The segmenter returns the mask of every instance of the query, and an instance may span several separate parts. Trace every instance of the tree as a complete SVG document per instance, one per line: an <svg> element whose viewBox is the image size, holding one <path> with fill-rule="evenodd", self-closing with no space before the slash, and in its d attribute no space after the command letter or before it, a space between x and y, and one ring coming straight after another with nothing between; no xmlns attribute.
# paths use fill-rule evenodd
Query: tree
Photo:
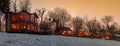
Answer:
<svg viewBox="0 0 120 46"><path fill-rule="evenodd" d="M31 8L30 10L31 7L30 6L30 0L20 0L18 6L19 4L19 10L30 12Z"/></svg>
<svg viewBox="0 0 120 46"><path fill-rule="evenodd" d="M74 27L74 30L77 32L79 32L81 27L82 27L84 21L80 18L77 16L76 17L72 19L72 23Z"/></svg>
<svg viewBox="0 0 120 46"><path fill-rule="evenodd" d="M8 25L9 21L8 23L9 17L9 11L10 7L9 9L10 4L10 0L0 0L0 11L5 14L5 18L6 22L5 21L6 25L6 30L10 30L8 28L9 23Z"/></svg>
<svg viewBox="0 0 120 46"><path fill-rule="evenodd" d="M110 22L114 21L113 20L113 17L111 16L104 16L106 17L102 18L103 23L106 25L106 28L109 33L110 24L109 26Z"/></svg>
<svg viewBox="0 0 120 46"><path fill-rule="evenodd" d="M3 13L7 13L8 10L9 12L10 0L0 0L0 11Z"/></svg>
<svg viewBox="0 0 120 46"><path fill-rule="evenodd" d="M53 25L54 27L53 23L48 19L50 18L44 18L46 19L42 21L42 25L40 29L45 31L43 31L44 33L45 34L49 34L53 33L54 29Z"/></svg>
<svg viewBox="0 0 120 46"><path fill-rule="evenodd" d="M1 23L2 25L1 19L2 17L0 12L0 32L1 30Z"/></svg>
<svg viewBox="0 0 120 46"><path fill-rule="evenodd" d="M68 22L70 19L71 18L70 14L66 11L67 10L59 7L56 7L56 9L55 7L53 11L49 11L48 14L48 15L51 21L52 19L53 23L57 24L56 25L55 32L58 33L60 32L61 27L64 27L64 24Z"/></svg>
<svg viewBox="0 0 120 46"><path fill-rule="evenodd" d="M43 24L42 20L43 22L43 17L46 10L47 9L43 8L41 9L37 9L36 8L35 13L37 13L40 19L39 18L40 24L40 28L41 28Z"/></svg>
<svg viewBox="0 0 120 46"><path fill-rule="evenodd" d="M10 6L12 11L16 13L17 11L17 1L15 0L11 0L11 6Z"/></svg>
<svg viewBox="0 0 120 46"><path fill-rule="evenodd" d="M109 28L109 32L113 34L117 31L118 31L118 23L114 22L114 24L113 22Z"/></svg>
<svg viewBox="0 0 120 46"><path fill-rule="evenodd" d="M96 20L96 17L95 19L88 21L86 24L88 27L91 33L94 33L100 30L101 26L99 22L99 21Z"/></svg>

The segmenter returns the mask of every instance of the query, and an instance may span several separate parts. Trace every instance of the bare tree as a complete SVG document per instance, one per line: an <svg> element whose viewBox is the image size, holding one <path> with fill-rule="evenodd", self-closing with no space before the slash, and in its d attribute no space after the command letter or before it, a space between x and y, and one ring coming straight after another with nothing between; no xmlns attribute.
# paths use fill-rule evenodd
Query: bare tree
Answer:
<svg viewBox="0 0 120 46"><path fill-rule="evenodd" d="M114 22L114 24L113 22L109 28L109 32L113 34L117 31L118 31L118 23Z"/></svg>
<svg viewBox="0 0 120 46"><path fill-rule="evenodd" d="M92 33L96 32L100 30L101 26L99 22L99 21L96 20L96 18L92 20L91 20L86 23L91 33Z"/></svg>
<svg viewBox="0 0 120 46"><path fill-rule="evenodd" d="M15 0L11 0L11 6L10 4L11 9L13 12L17 12L17 1Z"/></svg>
<svg viewBox="0 0 120 46"><path fill-rule="evenodd" d="M42 23L41 30L44 30L43 32L45 33L43 34L49 34L54 33L52 31L54 30L52 26L53 26L53 23L48 19L50 18L45 18L44 22L43 20Z"/></svg>
<svg viewBox="0 0 120 46"><path fill-rule="evenodd" d="M6 19L2 17L5 15L0 11L0 31L2 31L1 28L4 24L3 21Z"/></svg>
<svg viewBox="0 0 120 46"><path fill-rule="evenodd" d="M48 25L48 22L44 22L43 19L44 14L46 10L47 9L44 8L40 9L36 9L35 12L35 14L36 12L39 18L39 27L41 30L42 32L44 30L45 32L45 27L43 30L43 28L46 24L47 23ZM44 24L45 24L45 25L44 26Z"/></svg>
<svg viewBox="0 0 120 46"><path fill-rule="evenodd" d="M22 10L29 12L30 12L30 7L31 9L30 4L30 0L20 0L19 5L19 9Z"/></svg>
<svg viewBox="0 0 120 46"><path fill-rule="evenodd" d="M79 32L81 27L82 27L84 21L82 20L84 19L82 19L77 16L75 18L74 17L72 21L74 28L74 30L77 32Z"/></svg>
<svg viewBox="0 0 120 46"><path fill-rule="evenodd" d="M66 11L67 10L59 7L55 7L57 8L54 8L54 11L50 11L49 10L48 15L51 21L52 19L53 23L56 23L56 27L55 32L59 32L61 27L64 27L64 24L68 22L70 19L71 18L70 14Z"/></svg>
<svg viewBox="0 0 120 46"><path fill-rule="evenodd" d="M102 18L103 23L105 23L107 31L109 32L110 25L111 24L109 23L113 21L113 17L111 16L104 16L106 17Z"/></svg>
<svg viewBox="0 0 120 46"><path fill-rule="evenodd" d="M47 9L43 8L41 9L36 9L36 11L35 11L39 16L41 24L40 25L42 26L43 17L46 10Z"/></svg>

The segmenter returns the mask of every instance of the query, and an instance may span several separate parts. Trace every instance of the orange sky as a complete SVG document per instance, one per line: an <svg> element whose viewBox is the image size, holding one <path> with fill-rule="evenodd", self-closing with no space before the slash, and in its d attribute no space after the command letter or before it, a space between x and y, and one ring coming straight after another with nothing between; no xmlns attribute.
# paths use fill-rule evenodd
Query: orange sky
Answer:
<svg viewBox="0 0 120 46"><path fill-rule="evenodd" d="M120 20L120 0L29 0L31 1L32 9L33 10L37 8L44 8L52 10L54 7L59 7L66 8L69 13L73 16L77 16L75 15L80 16L85 16L86 15L91 18L92 17L97 16L95 17L100 18L106 15L110 15L114 17L115 20L120 22L119 18Z"/></svg>

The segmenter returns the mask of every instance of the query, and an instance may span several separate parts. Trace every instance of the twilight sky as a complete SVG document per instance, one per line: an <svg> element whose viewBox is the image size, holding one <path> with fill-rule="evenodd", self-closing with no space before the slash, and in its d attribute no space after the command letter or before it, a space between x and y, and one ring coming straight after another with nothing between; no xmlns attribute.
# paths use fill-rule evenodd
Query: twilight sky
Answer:
<svg viewBox="0 0 120 46"><path fill-rule="evenodd" d="M113 16L116 21L120 22L120 0L30 0L31 2L32 10L36 9L36 8L40 9L38 8L45 8L51 10L56 7L61 7L67 9L67 11L73 16L77 16L75 15L80 16L87 16L91 18L95 16L98 18L100 18L106 15L110 15Z"/></svg>

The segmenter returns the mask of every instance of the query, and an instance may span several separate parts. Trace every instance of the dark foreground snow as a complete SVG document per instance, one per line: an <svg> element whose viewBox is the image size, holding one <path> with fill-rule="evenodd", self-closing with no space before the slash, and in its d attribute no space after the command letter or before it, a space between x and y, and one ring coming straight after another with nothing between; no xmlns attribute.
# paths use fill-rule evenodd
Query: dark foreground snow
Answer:
<svg viewBox="0 0 120 46"><path fill-rule="evenodd" d="M13 33L15 34L9 33L0 33L0 46L120 46L120 41L105 40L97 39L90 39L86 38L74 37L58 36L48 35L37 35L23 34L17 34Z"/></svg>

